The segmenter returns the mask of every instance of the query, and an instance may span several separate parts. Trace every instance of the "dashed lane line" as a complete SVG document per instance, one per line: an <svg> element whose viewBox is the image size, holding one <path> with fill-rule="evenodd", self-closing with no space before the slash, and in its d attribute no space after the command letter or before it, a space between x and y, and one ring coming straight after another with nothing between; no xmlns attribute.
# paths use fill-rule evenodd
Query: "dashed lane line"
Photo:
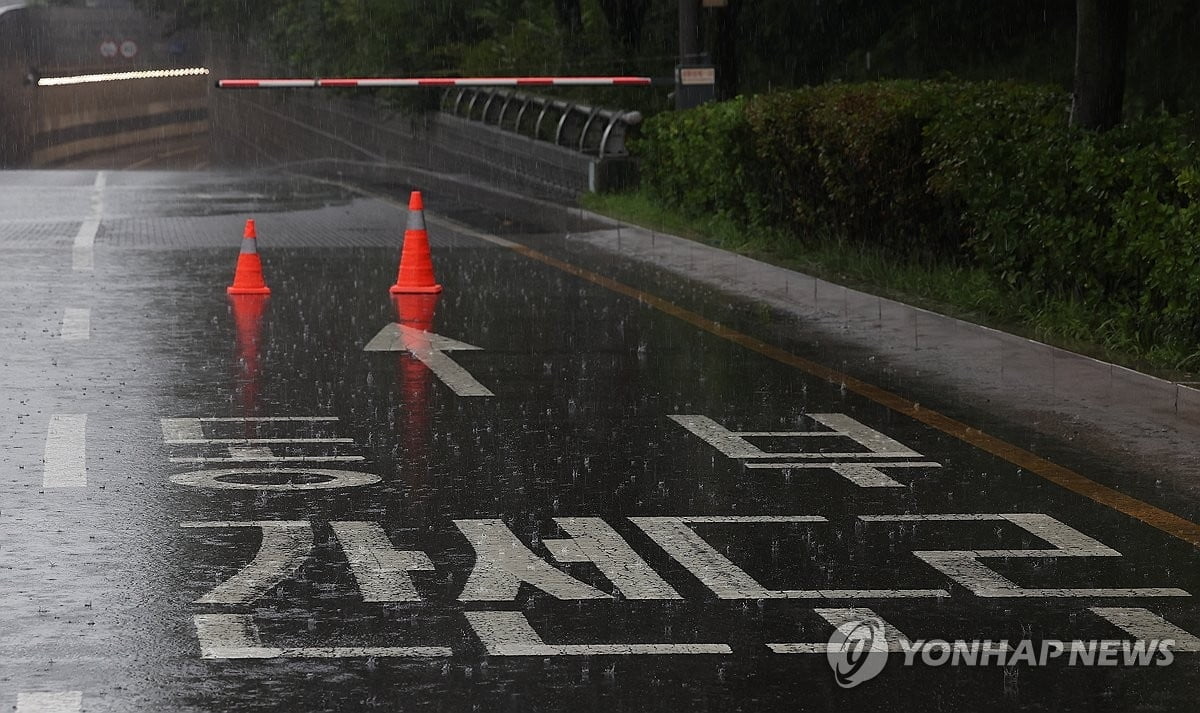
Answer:
<svg viewBox="0 0 1200 713"><path fill-rule="evenodd" d="M72 269L77 272L91 272L94 268L94 245L104 210L103 193L106 186L107 176L105 171L99 171L94 182L94 188L91 200L91 213L81 225L74 241Z"/></svg>
<svg viewBox="0 0 1200 713"><path fill-rule="evenodd" d="M59 337L64 341L75 342L90 340L90 320L91 312L89 308L65 308Z"/></svg>
<svg viewBox="0 0 1200 713"><path fill-rule="evenodd" d="M53 414L50 419L45 446L43 464L43 488L87 487L86 454L86 414Z"/></svg>
<svg viewBox="0 0 1200 713"><path fill-rule="evenodd" d="M79 713L82 708L82 692L76 691L68 692L19 692L17 702L16 713Z"/></svg>

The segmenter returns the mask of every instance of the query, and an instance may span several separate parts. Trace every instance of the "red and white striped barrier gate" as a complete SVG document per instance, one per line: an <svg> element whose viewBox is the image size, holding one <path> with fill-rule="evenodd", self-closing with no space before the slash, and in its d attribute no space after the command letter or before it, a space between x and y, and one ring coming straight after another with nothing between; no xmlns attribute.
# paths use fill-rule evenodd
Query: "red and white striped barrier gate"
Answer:
<svg viewBox="0 0 1200 713"><path fill-rule="evenodd" d="M648 77L620 76L601 77L520 77L422 78L320 78L308 79L286 78L236 79L220 79L215 86L227 89L265 88L336 88L399 87L467 87L508 86L517 87L540 86L651 86L652 80Z"/></svg>

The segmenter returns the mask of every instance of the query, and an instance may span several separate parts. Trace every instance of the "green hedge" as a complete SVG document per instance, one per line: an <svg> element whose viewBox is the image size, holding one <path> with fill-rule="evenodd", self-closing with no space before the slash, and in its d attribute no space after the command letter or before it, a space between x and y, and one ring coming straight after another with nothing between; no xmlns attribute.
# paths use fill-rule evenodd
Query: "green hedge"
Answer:
<svg viewBox="0 0 1200 713"><path fill-rule="evenodd" d="M648 121L633 149L642 159L643 188L671 207L693 215L719 213L791 240L833 239L877 246L902 259L933 259L983 268L1017 300L1033 305L1048 299L1066 300L1095 315L1095 323L1142 348L1165 346L1192 353L1200 346L1200 152L1185 118L1151 118L1101 134L1068 128L1069 96L1055 88L1007 83L923 82L898 81L823 86L748 98L657 116Z"/></svg>

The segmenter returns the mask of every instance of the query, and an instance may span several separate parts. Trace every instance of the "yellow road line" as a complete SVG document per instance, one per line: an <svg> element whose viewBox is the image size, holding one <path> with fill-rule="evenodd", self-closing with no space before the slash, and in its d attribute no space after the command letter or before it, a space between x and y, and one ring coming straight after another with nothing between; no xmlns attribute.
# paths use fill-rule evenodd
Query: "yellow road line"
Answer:
<svg viewBox="0 0 1200 713"><path fill-rule="evenodd" d="M1081 474L882 388L794 354L684 308L655 295L545 254L524 245L467 229L468 234L501 245L527 257L633 299L712 334L779 362L793 367L869 399L1016 465L1066 489L1148 524L1196 547L1200 547L1200 525L1090 479ZM463 231L463 226L454 224L456 230Z"/></svg>
<svg viewBox="0 0 1200 713"><path fill-rule="evenodd" d="M749 335L721 324L655 295L545 254L527 246L472 229L459 223L427 215L428 221L509 249L524 256L635 300L721 338L855 393L996 456L1079 495L1143 522L1200 549L1200 525L1090 479L1081 474L887 390L794 354ZM394 199L349 186L344 187L397 205Z"/></svg>

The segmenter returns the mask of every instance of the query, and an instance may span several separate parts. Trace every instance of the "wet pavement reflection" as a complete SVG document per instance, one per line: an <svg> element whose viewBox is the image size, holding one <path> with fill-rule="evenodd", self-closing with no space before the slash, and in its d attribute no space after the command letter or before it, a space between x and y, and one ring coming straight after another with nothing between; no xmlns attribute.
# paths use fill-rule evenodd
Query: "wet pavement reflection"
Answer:
<svg viewBox="0 0 1200 713"><path fill-rule="evenodd" d="M408 197L398 186L395 206L315 182L254 175L111 174L99 223L91 273L72 269L72 239L87 216L93 173L62 187L0 196L0 205L22 201L0 225L0 331L6 344L0 392L9 425L0 478L0 569L5 625L0 631L0 706L14 706L20 692L78 691L86 711L554 710L701 711L758 710L1189 710L1200 678L1200 557L1193 546L825 380L818 379L622 294L463 231L430 227L440 295L391 295ZM707 289L589 252L531 226L504 235L839 369L854 355L809 353L814 334ZM1070 665L1069 653L1040 666L1021 659L954 665L923 656L920 641L1063 642L1129 642L1172 637L1170 665ZM847 621L878 623L887 665L845 688L829 659L868 672L829 641ZM269 297L226 295L245 218L255 217ZM56 190L79 216L58 216L52 241L30 239L31 201L53 215ZM61 333L67 306L90 310L88 339L66 342ZM86 481L72 486L47 484L48 473L83 457ZM68 174L2 175L13 184L62 183ZM458 203L425 196L431 213L455 214ZM1055 444L1080 469L1099 458ZM902 392L918 377L898 375L881 385ZM494 396L461 396L467 377ZM159 203L176 182L193 197Z"/></svg>

